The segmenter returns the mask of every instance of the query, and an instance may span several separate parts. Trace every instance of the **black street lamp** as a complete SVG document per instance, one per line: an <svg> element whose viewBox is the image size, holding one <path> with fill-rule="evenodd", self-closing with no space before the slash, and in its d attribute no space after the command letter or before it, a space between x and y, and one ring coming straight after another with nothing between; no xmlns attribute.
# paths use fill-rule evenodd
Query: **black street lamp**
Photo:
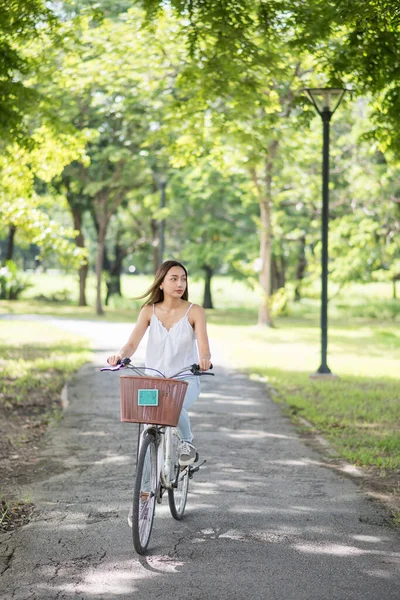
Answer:
<svg viewBox="0 0 400 600"><path fill-rule="evenodd" d="M333 376L327 364L328 322L327 308L328 302L328 233L329 211L329 152L330 130L330 121L332 116L338 107L346 90L341 88L313 88L304 90L307 96L321 117L323 122L323 154L322 177L322 254L321 258L322 276L321 307L321 315L320 319L321 327L321 365L313 377L326 376Z"/></svg>

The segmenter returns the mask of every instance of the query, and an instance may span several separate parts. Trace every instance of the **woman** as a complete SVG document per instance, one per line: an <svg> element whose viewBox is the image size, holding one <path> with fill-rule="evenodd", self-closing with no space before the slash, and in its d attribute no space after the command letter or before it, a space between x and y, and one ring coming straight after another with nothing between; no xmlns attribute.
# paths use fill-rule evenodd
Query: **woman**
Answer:
<svg viewBox="0 0 400 600"><path fill-rule="evenodd" d="M203 308L188 301L188 292L187 269L180 263L169 259L159 267L153 284L141 298L146 298L135 327L126 345L116 354L109 357L107 362L114 366L121 358L132 357L149 326L149 334L146 353L146 367L157 369L169 377L190 364L198 363L202 371L208 370L212 364L207 333L205 312ZM187 379L189 384L186 393L177 429L181 438L179 463L183 466L191 465L195 460L196 456L188 411L200 394L200 385L198 376Z"/></svg>

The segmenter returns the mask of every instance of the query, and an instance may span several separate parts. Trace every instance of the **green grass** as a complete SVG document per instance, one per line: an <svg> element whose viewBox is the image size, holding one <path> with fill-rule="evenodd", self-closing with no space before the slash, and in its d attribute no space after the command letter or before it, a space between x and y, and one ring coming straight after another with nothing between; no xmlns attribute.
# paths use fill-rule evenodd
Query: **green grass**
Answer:
<svg viewBox="0 0 400 600"><path fill-rule="evenodd" d="M90 359L89 342L83 338L69 334L52 326L26 321L22 322L1 320L0 325L0 403L11 405L26 402L27 398L33 395L37 398L54 398L58 396L67 378L82 365Z"/></svg>
<svg viewBox="0 0 400 600"><path fill-rule="evenodd" d="M400 469L400 427L399 384L393 379L346 376L336 381L310 380L307 374L270 369L260 369L255 371L265 376L269 384L279 390L278 400L284 401L289 412L296 417L301 416L311 422L333 445L342 456L354 464L364 466L374 466L384 469Z"/></svg>
<svg viewBox="0 0 400 600"><path fill-rule="evenodd" d="M320 331L317 319L312 322L305 322L301 319L288 318L277 321L277 327L270 329L253 326L224 325L209 323L210 336L215 336L223 344L226 356L233 364L247 368L276 368L284 371L310 374L318 369L320 361ZM356 375L374 377L397 377L399 372L400 356L400 328L391 330L385 323L373 322L366 322L358 327L339 321L333 321L329 330L329 367L339 375Z"/></svg>
<svg viewBox="0 0 400 600"><path fill-rule="evenodd" d="M273 395L274 400L285 404L286 410L297 420L300 415L311 422L332 444L341 455L354 464L389 469L400 469L400 383L397 378L400 361L400 330L392 331L377 324L355 328L332 327L330 338L330 355L329 364L334 373L341 377L337 380L310 380L309 375L319 367L319 330L317 326L305 326L294 320L285 321L287 326L269 330L255 327L242 328L230 326L210 325L210 336L218 341L224 349L224 354L231 364L246 371L263 376L269 386L279 393Z"/></svg>

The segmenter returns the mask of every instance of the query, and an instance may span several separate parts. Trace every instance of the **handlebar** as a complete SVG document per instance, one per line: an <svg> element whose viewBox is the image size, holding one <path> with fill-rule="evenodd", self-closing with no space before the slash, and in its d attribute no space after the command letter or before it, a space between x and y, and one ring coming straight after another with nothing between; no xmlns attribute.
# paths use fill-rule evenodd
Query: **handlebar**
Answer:
<svg viewBox="0 0 400 600"><path fill-rule="evenodd" d="M158 373L163 377L166 376L158 370L147 367L136 367L132 364L130 358L126 357L118 360L117 365L113 367L106 367L99 369L102 371L115 371L120 370L127 367L133 370L145 369L154 371ZM187 367L186 367L179 372L175 374L172 378L176 377L188 371L190 371L193 375L197 376L206 375L213 376L216 374L206 372L201 370L198 364L195 363ZM209 370L213 369L213 364L211 364Z"/></svg>

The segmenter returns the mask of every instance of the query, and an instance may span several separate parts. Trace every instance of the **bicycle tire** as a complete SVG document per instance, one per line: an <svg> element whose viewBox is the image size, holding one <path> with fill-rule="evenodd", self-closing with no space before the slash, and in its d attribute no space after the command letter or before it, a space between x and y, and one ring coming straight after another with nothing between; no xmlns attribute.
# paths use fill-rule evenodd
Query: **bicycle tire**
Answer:
<svg viewBox="0 0 400 600"><path fill-rule="evenodd" d="M171 472L173 475L173 481L176 482L177 473L179 473L177 487L168 488L168 496L170 511L173 518L180 521L183 518L186 506L189 484L189 467L181 467L179 464L179 446L176 440L173 446Z"/></svg>
<svg viewBox="0 0 400 600"><path fill-rule="evenodd" d="M152 530L154 517L158 484L157 477L157 448L155 436L151 434L147 434L143 439L138 459L133 498L132 523L133 544L135 549L138 554L144 554L148 546Z"/></svg>

